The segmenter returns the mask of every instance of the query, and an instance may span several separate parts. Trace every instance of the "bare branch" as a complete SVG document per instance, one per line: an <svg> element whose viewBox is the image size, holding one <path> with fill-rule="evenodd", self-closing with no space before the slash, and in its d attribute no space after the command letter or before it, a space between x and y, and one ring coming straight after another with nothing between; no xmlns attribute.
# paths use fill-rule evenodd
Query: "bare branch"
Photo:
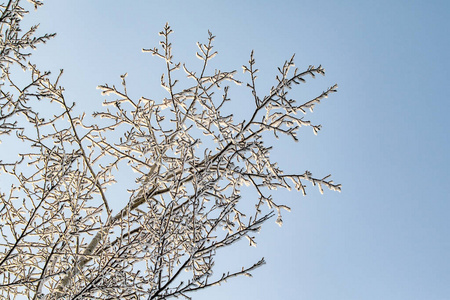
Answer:
<svg viewBox="0 0 450 300"><path fill-rule="evenodd" d="M324 68L311 66L301 72L294 68L294 57L284 63L275 79L275 84L265 97L259 96L256 89L257 70L253 50L243 72L249 74L250 102L256 104L245 120L236 120L232 114L225 114L224 110L230 101L229 90L242 83L235 78L236 71L209 70L210 61L218 54L213 47L214 36L209 30L207 43L197 43L198 51L195 55L204 62L198 71L175 61L171 39L172 29L167 23L161 32L160 47L142 50L164 60L165 72L161 77L161 86L167 91L166 98L157 101L146 97L135 99L127 86L126 73L120 76L120 83L115 85L104 84L97 86L106 97L102 111L77 116L59 84L62 69L55 80L29 62L29 54L25 50L49 39L53 34L34 38L35 26L20 37L20 18L27 13L15 0L1 6L0 22L9 32L2 31L0 66L2 73L0 104L0 134L10 134L24 145L19 152L17 161L0 162L0 173L11 181L9 192L0 194L0 295L6 297L12 294L35 299L166 299L174 297L188 297L189 293L223 283L236 276L251 276L250 272L265 263L264 258L252 265L215 276L215 260L218 249L231 246L246 238L252 246L256 246L256 234L266 221L277 215L276 223L282 226L282 212L291 208L275 199L274 190L294 188L306 195L307 182L323 193L324 187L339 192L342 186L334 183L328 177L315 177L308 171L285 173L270 156L272 145L266 145L263 135L268 132L278 137L284 134L298 142L297 133L301 127L311 127L316 134L321 127L296 114L310 111L338 88L334 85L313 98L299 103L290 97L294 86L324 73ZM26 68L31 76L30 82L23 86L14 82L10 67L13 63ZM255 191L254 206L241 204L241 191L247 186ZM128 196L112 194L108 189L111 184L129 192ZM135 184L127 187L121 180L118 171L135 180ZM123 204L122 208L113 214L109 206L113 200ZM96 118L102 118L101 126L97 125ZM31 1L36 8L43 3ZM44 107L51 107L51 113Z"/></svg>

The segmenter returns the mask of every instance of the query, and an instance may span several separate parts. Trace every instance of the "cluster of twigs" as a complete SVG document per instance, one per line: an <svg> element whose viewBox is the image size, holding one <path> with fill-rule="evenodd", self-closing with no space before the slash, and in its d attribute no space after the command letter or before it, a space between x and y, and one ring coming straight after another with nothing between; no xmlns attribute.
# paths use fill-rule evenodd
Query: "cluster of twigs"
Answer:
<svg viewBox="0 0 450 300"><path fill-rule="evenodd" d="M172 31L167 23L161 34L160 48L143 49L164 60L167 69L160 83L169 95L160 102L146 98L133 99L127 94L126 74L121 76L122 87L103 85L98 87L110 100L104 102L105 111L93 113L100 125L88 125L85 116L74 116L73 105L65 99L63 88L58 85L59 75L55 81L31 64L21 50L47 40L52 34L33 39L34 28L20 38L18 18L26 12L18 6L19 1L9 1L2 9L1 25L10 28L2 31L2 97L0 101L0 134L15 133L18 139L29 146L26 151L19 151L19 161L1 163L1 176L10 176L14 182L9 192L0 196L0 295L11 299L23 295L31 299L163 299L183 296L187 298L190 292L221 283L234 276L250 275L250 271L264 264L264 258L250 266L218 275L213 274L216 251L246 237L255 246L254 235L264 222L276 214L278 224L282 224L281 210L290 208L273 200L269 190L293 187L305 194L305 182L339 191L341 186L326 178L316 178L308 171L298 174L285 174L269 156L271 147L264 144L262 133L269 131L276 135L288 135L296 141L298 128L309 125L316 134L320 127L299 116L335 91L337 86L332 86L317 97L302 104L288 97L289 90L309 76L324 75L324 68L311 66L303 73L294 68L293 57L280 68L276 83L265 97L259 97L255 85L257 71L252 53L248 65L242 68L251 76L248 85L252 93L254 108L247 121L235 122L232 115L223 115L222 108L229 101L227 84L242 84L234 78L235 72L216 71L210 76L206 66L217 53L213 49L214 36L210 33L206 44L198 44L197 57L203 61L201 72L195 72L174 61L169 37ZM128 188L130 193L127 199L116 199L105 191L108 185L121 185L119 171L125 168L134 170L137 185ZM31 75L31 83L24 87L15 86L8 74L12 63L28 68ZM253 187L259 196L250 210L239 206L242 185ZM53 106L52 115L44 119L39 109L40 101L27 106L33 97ZM183 70L193 84L181 89L176 79ZM113 211L111 203L123 203L120 211ZM17 115L23 116L24 126L13 121ZM17 92L6 92L11 88Z"/></svg>

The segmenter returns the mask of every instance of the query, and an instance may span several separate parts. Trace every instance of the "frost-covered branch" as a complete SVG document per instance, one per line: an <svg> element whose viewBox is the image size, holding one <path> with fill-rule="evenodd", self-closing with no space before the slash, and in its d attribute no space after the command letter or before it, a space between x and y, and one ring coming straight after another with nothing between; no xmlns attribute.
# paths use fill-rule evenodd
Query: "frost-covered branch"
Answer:
<svg viewBox="0 0 450 300"><path fill-rule="evenodd" d="M275 79L276 83L264 97L256 87L258 68L252 51L248 66L242 67L249 78L244 88L250 88L249 102L255 105L244 120L236 120L234 115L223 113L231 101L228 91L241 84L236 71L209 70L210 62L217 54L213 46L214 35L209 31L207 44L199 43L196 55L203 63L198 71L175 61L171 40L172 29L167 23L161 33L160 47L144 50L163 60L166 72L161 76L161 85L167 92L165 99L155 100L147 97L133 98L127 89L127 74L120 76L120 85L99 85L100 92L107 97L102 111L77 116L59 83L62 72L54 79L31 64L31 84L24 87L14 86L8 63L16 63L22 66L27 55L20 55L21 43L15 44L17 56L2 56L2 82L9 82L10 91L2 90L0 124L1 133L17 132L17 138L26 145L17 162L3 163L1 172L13 182L8 194L0 194L0 261L0 292L2 296L23 295L33 299L165 299L173 297L187 297L190 292L223 283L228 279L241 275L251 276L249 272L265 263L263 259L250 266L216 272L215 261L218 249L232 246L243 239L256 246L255 234L277 213L277 224L282 225L282 210L290 210L286 203L280 203L273 194L276 189L293 187L305 195L308 182L323 192L323 187L340 192L340 185L326 177L315 177L308 171L286 174L270 156L272 145L267 145L263 134L285 135L298 141L297 133L301 127L311 127L316 135L321 126L313 124L302 115L338 89L335 84L316 97L300 103L289 95L294 86L324 73L324 68L311 66L304 71L294 68L294 57L284 63ZM242 205L241 190L247 187L256 191L254 205ZM7 12L20 2L12 0L2 7L1 21L10 20L14 13ZM39 110L37 105L27 105L32 97L52 107L51 113ZM114 184L130 194L113 195L107 188ZM51 37L33 40L28 33L28 48ZM122 176L133 177L135 185L126 186ZM26 117L12 122L18 112ZM111 203L122 207L114 212ZM22 13L18 8L16 16Z"/></svg>

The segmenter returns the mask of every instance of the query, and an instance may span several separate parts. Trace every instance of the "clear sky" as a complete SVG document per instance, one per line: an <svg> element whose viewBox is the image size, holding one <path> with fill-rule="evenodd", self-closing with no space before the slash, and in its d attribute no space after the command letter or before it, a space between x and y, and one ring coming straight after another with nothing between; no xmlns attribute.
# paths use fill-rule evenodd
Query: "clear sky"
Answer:
<svg viewBox="0 0 450 300"><path fill-rule="evenodd" d="M292 212L285 215L283 228L268 222L257 238L258 248L249 248L244 243L219 254L218 270L228 267L232 270L251 264L264 256L268 264L253 272L254 278L236 278L221 286L193 294L194 299L284 299L331 300L450 299L450 198L448 190L450 178L450 145L448 113L450 106L446 90L450 77L450 1L385 0L369 1L233 1L136 1L86 0L72 1L50 0L25 20L28 24L41 23L41 32L57 32L57 37L36 51L32 60L43 69L65 71L62 81L69 101L75 101L79 110L93 111L99 108L103 99L96 87L99 83L120 84L119 76L128 71L129 90L133 95L157 99L165 94L158 84L162 66L159 60L140 50L156 46L159 40L158 32L168 21L174 30L173 41L175 59L198 68L201 62L195 58L195 41L206 42L208 28L217 36L215 46L219 52L210 69L233 70L245 65L253 48L260 75L258 84L261 97L273 85L277 67L296 52L296 65L300 68L322 64L328 75L309 82L292 93L301 100L316 94L335 83L339 83L339 92L317 106L310 118L324 127L316 137L310 129L301 130L299 144L283 139L278 142L273 156L285 170L301 172L309 170L318 177L332 173L335 181L343 185L342 193L327 191L322 195L312 186L306 198L295 192L274 192L274 198L292 206ZM247 99L237 99L233 106L237 112L244 107L239 102Z"/></svg>

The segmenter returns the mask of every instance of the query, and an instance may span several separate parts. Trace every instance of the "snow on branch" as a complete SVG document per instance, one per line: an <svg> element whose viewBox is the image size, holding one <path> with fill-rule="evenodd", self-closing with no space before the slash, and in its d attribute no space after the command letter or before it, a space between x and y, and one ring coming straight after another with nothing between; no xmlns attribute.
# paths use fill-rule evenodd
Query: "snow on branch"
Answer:
<svg viewBox="0 0 450 300"><path fill-rule="evenodd" d="M245 120L237 120L223 109L233 101L229 96L228 91L242 83L235 78L236 71L209 71L208 66L217 53L213 46L214 35L209 31L206 44L197 43L198 51L195 55L204 62L199 70L193 70L184 64L175 62L170 36L173 32L167 23L161 32L160 46L144 50L163 60L166 69L160 83L167 93L164 99L154 100L146 96L134 100L127 91L126 74L122 75L118 85L103 84L98 87L106 98L103 111L93 113L94 123L84 114L76 117L73 104L65 98L63 88L58 85L59 76L53 80L35 66L31 66L31 85L2 91L0 102L0 134L15 132L17 137L29 146L19 151L19 159L14 162L0 162L2 176L8 176L12 183L10 192L0 194L0 296L20 295L35 299L56 299L63 297L74 299L166 299L172 297L184 297L193 291L220 284L235 276L251 276L251 271L265 263L263 259L250 266L215 274L215 259L219 249L231 246L245 238L256 247L256 234L266 221L277 215L276 223L282 224L282 212L291 208L275 199L274 190L294 188L306 195L307 184L340 192L341 185L333 183L329 176L315 177L308 171L286 174L270 156L272 145L267 145L263 135L267 131L277 136L286 135L298 141L297 132L302 127L311 127L316 134L321 127L296 114L310 111L338 88L335 84L313 99L300 103L289 97L293 86L306 82L306 78L325 74L323 67L310 66L304 72L294 68L294 56L284 63L275 79L275 84L264 97L257 90L257 70L253 50L248 65L242 68L249 77L245 87L251 91L248 101L254 106ZM3 5L2 24L6 24L23 13L17 6L18 1L10 1L7 6ZM7 64L11 62L22 64L27 55L1 56L2 82L10 80ZM32 38L33 28L23 39L1 47L30 47L51 37ZM242 200L240 191L245 188L254 189L256 198ZM38 109L37 100L53 106L52 114ZM115 186L129 193L117 195L108 191L110 186ZM128 186L122 181L124 177L133 178L136 183ZM19 120L13 119L19 112L26 117ZM189 82L183 88L180 82Z"/></svg>

